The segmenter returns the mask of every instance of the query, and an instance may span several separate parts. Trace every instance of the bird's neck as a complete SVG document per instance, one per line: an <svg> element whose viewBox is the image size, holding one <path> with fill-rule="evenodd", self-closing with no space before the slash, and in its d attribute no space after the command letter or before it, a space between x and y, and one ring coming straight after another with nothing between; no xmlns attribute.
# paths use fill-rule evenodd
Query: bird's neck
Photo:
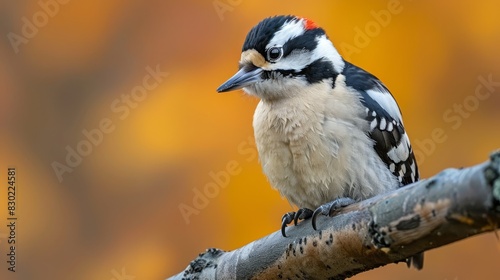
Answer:
<svg viewBox="0 0 500 280"><path fill-rule="evenodd" d="M327 60L331 62L335 71L338 73L342 72L345 65L345 62L331 41L324 35L317 39L318 44L315 50L315 58L322 58Z"/></svg>

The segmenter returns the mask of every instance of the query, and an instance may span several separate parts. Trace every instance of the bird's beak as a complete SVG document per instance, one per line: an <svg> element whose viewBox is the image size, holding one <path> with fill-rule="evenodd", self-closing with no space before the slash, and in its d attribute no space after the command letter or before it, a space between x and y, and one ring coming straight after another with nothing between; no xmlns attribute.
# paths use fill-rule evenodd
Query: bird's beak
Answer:
<svg viewBox="0 0 500 280"><path fill-rule="evenodd" d="M240 89L244 87L252 84L262 80L261 75L263 71L262 68L257 67L253 66L244 66L233 76L220 86L217 90L218 93L225 92Z"/></svg>

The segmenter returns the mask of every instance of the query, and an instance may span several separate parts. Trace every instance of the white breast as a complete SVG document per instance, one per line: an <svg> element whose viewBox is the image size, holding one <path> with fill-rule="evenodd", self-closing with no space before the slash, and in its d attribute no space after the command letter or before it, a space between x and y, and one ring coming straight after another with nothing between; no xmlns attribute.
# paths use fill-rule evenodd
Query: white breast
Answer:
<svg viewBox="0 0 500 280"><path fill-rule="evenodd" d="M274 100L261 100L254 114L254 131L260 160L264 171L272 186L290 201L299 207L315 208L338 197L349 197L360 200L398 187L398 182L374 150L372 141L366 134L369 125L364 119L365 112L357 96L344 86L343 76L339 74L334 91L329 83L322 83L300 89L300 93L291 95L293 97Z"/></svg>

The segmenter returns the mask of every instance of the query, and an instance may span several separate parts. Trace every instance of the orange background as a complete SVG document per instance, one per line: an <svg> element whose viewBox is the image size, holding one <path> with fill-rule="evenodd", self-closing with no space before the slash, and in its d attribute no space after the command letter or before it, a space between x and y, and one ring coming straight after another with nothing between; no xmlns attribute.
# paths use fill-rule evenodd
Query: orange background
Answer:
<svg viewBox="0 0 500 280"><path fill-rule="evenodd" d="M210 247L232 250L277 230L283 213L291 210L291 206L270 187L261 171L253 146L252 115L258 100L241 93L216 94L215 89L236 71L242 43L248 30L264 17L277 14L297 14L312 19L325 29L338 48L349 45L359 49L346 58L381 78L398 100L415 150L420 151L421 177L430 177L446 167L469 166L486 160L489 153L500 147L500 86L485 100L473 99L480 75L500 82L500 2L493 0L475 1L400 1L400 13L394 14L384 27L375 21L374 14L387 8L388 1L217 1L229 5L227 9L217 12L212 1L84 1L74 0L58 6L59 10L25 43L19 45L16 53L7 33L22 34L23 16L30 20L42 10L37 1L0 1L0 181L5 183L7 166L15 166L18 171L17 211L18 273L9 273L5 262L6 246L6 189L0 189L0 279L112 279L123 270L137 279L162 279L182 271L197 254ZM409 270L403 264L391 265L352 277L356 279L497 279L497 268L500 262L500 244L493 234L487 234L426 253L425 269L420 272ZM102 119L110 119L114 126L71 173L67 172L60 183L51 165L54 161L65 163L67 145L73 148L86 139L81 130L97 130ZM170 74L122 119L109 106L143 82L147 66L155 68ZM186 221L178 208L182 205L193 206L195 192L212 191L202 207ZM228 171L228 165L233 172L226 181L216 181L209 175ZM368 41L360 45L358 31L370 27ZM430 145L428 140L437 128L441 135ZM466 101L464 112L453 111Z"/></svg>

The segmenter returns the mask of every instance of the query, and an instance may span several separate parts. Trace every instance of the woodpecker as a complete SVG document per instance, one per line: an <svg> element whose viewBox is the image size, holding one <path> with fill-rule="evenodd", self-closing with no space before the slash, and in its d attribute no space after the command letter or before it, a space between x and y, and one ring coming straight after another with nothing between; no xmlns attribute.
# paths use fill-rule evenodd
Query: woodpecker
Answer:
<svg viewBox="0 0 500 280"><path fill-rule="evenodd" d="M289 223L304 219L312 218L312 225L316 230L316 216L321 215L333 216L340 207L413 183L419 179L418 167L404 126L399 106L385 85L375 76L343 59L322 28L309 19L288 15L270 17L263 20L250 30L243 45L238 72L218 88L218 93L240 89L260 99L253 117L254 133L259 157L263 170L271 185L292 203L299 207L299 211L286 213L282 219L282 234L286 237L285 228ZM423 265L423 252L407 260L407 264L421 269Z"/></svg>

